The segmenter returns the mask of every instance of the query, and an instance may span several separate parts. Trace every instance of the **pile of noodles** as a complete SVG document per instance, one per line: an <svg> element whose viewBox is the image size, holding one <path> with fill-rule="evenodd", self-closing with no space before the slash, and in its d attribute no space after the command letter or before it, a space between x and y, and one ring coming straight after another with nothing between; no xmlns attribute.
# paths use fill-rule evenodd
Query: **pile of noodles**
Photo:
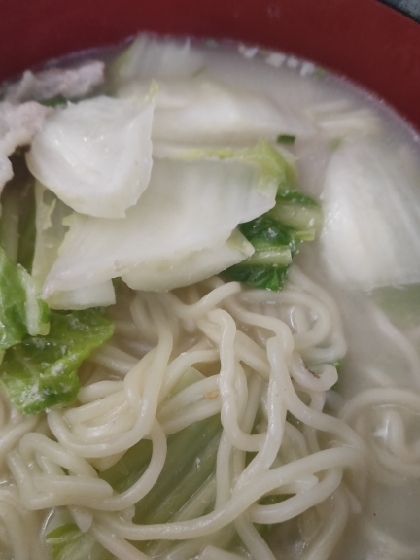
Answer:
<svg viewBox="0 0 420 560"><path fill-rule="evenodd" d="M277 524L297 517L313 507L317 512L311 536L299 558L321 560L328 558L344 529L350 510L357 508L363 485L367 459L373 469L410 471L403 455L411 450L397 449L398 433L391 438L395 449L374 449L368 452L364 440L369 424L363 411L391 397L387 387L368 390L345 405L339 419L324 412L338 375L334 365L345 356L346 346L337 309L329 296L293 266L286 289L279 293L245 289L235 282L225 283L218 277L172 293L151 293L122 291L112 313L116 323L115 337L92 356L80 372L83 384L75 404L37 416L22 416L3 400L0 409L0 454L2 482L0 486L0 547L11 548L14 560L48 559L44 536L50 509L63 505L81 530L90 534L120 560L143 560L150 557L136 548L135 541L172 541L168 560L238 558L221 548L238 534L253 559L271 560L275 557L254 524ZM151 491L166 459L166 437L215 414L221 415L223 430L217 452L216 469L173 523L140 526L132 522L135 504ZM124 453L144 437L153 443L152 461L137 482L119 495L97 473L117 463ZM191 365L207 376L174 393L173 389ZM267 505L259 503L261 497L272 494L291 495L287 500ZM420 411L419 398L412 396L411 409ZM405 404L409 392L392 396ZM381 414L399 415L395 409ZM208 514L208 504L215 504Z"/></svg>

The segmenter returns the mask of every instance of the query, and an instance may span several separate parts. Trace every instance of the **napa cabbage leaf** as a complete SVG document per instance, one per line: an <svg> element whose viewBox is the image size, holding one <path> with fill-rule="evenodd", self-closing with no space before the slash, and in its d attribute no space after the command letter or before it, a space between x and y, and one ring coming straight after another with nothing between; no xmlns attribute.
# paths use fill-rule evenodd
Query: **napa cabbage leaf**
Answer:
<svg viewBox="0 0 420 560"><path fill-rule="evenodd" d="M67 224L73 211L66 205L52 192L46 189L41 183L37 182L35 186L36 218L36 233L35 248L31 272L40 291L51 268L58 255L59 249L69 228ZM111 279L82 289L71 289L67 291L58 291L46 300L52 309L84 309L92 307L113 305L116 301L115 291Z"/></svg>
<svg viewBox="0 0 420 560"><path fill-rule="evenodd" d="M176 145L209 147L232 146L247 146L255 144L262 138L268 141L275 142L279 134L307 137L314 134L315 129L311 121L292 106L284 104L266 94L253 92L249 90L236 88L212 81L198 79L189 83L159 81L155 99L156 104L152 135L154 146L154 153L159 156L166 155L169 146ZM149 86L148 82L135 82L118 90L118 95L123 98L145 94Z"/></svg>
<svg viewBox="0 0 420 560"><path fill-rule="evenodd" d="M32 335L45 334L49 332L49 309L45 302L38 296L35 282L22 266L11 261L6 254L5 250L0 247L0 351L3 351L19 343L28 334Z"/></svg>
<svg viewBox="0 0 420 560"><path fill-rule="evenodd" d="M215 469L218 448L222 431L219 415L195 423L178 433L167 437L167 453L164 466L153 489L135 506L134 523L164 523L174 521L180 517L200 490L204 486ZM88 558L94 560L108 560L112 558L94 538L83 532L73 523L66 523L56 528L48 534L46 538L53 560L84 560ZM124 492L140 478L149 465L152 455L152 444L150 440L141 440L126 452L114 466L99 473L100 477L105 480L118 492ZM178 543L164 540L135 543L153 559L170 551ZM214 505L210 502L199 504L204 513Z"/></svg>
<svg viewBox="0 0 420 560"><path fill-rule="evenodd" d="M321 234L322 254L333 277L338 281L351 287L369 291L383 286L416 284L420 282L420 167L416 161L416 155L406 149L387 145L380 140L370 139L361 139L356 142L351 141L343 142L332 154L327 173L323 195L325 216L325 224Z"/></svg>
<svg viewBox="0 0 420 560"><path fill-rule="evenodd" d="M281 185L277 194L275 206L269 211L253 221L240 225L239 229L246 239L251 243L255 250L252 256L228 268L226 272L228 277L254 287L275 291L281 290L286 282L290 265L297 254L302 241L312 241L320 230L323 222L322 207L313 199L295 190L292 182L286 182ZM286 189L287 184L291 190Z"/></svg>
<svg viewBox="0 0 420 560"><path fill-rule="evenodd" d="M181 258L175 261L146 262L133 268L122 277L125 283L132 289L140 289L148 291L166 291L187 285L190 285L203 279L208 278L233 265L250 257L255 251L251 243L240 233L239 229L235 229L226 242L219 245L190 253L183 259Z"/></svg>
<svg viewBox="0 0 420 560"><path fill-rule="evenodd" d="M186 159L155 159L150 185L135 206L129 209L125 218L113 219L96 218L74 213L68 223L69 229L44 284L43 294L46 299L56 293L82 289L122 276L139 289L143 289L140 270L144 269L148 290L151 282L151 271L166 272L166 278L156 278L157 285L163 281L167 289L178 285L188 285L192 279L200 279L224 269L227 265L237 261L241 252L244 259L251 254L252 248L242 242L234 248L227 241L238 224L249 222L273 207L280 180L277 168L268 157L259 157L260 147L256 146L254 159L249 148L245 159L240 153L227 158L211 155ZM220 248L222 252L218 265L214 256ZM173 286L170 282L171 270L175 271ZM188 267L192 263L194 274L190 276ZM136 273L135 285L133 279L134 269Z"/></svg>
<svg viewBox="0 0 420 560"><path fill-rule="evenodd" d="M68 523L57 527L46 535L46 542L49 548L51 554L52 560L113 560L115 557L105 549L90 535L81 531L75 523Z"/></svg>
<svg viewBox="0 0 420 560"><path fill-rule="evenodd" d="M80 385L77 371L79 367L92 351L111 337L114 330L113 322L105 316L101 308L93 308L83 311L52 311L50 320L51 326L49 334L23 337L22 341L6 350L0 369L0 384L13 404L23 413L37 413L53 406L67 404L76 398Z"/></svg>
<svg viewBox="0 0 420 560"><path fill-rule="evenodd" d="M144 98L115 99L105 96L100 96L56 109L47 119L32 141L31 148L26 157L28 167L36 178L59 197L61 201L77 211L85 214L100 217L116 218L124 216L127 209L135 204L141 194L148 186L153 163L151 134L154 110L154 104L150 96L146 94Z"/></svg>

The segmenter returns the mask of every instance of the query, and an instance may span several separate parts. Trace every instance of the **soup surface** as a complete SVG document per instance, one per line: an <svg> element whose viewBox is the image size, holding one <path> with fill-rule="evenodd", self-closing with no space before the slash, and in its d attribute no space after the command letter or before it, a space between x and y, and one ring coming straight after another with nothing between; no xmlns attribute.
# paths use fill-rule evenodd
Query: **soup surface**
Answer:
<svg viewBox="0 0 420 560"><path fill-rule="evenodd" d="M74 559L198 559L419 559L420 543L420 137L382 101L312 63L289 55L242 45L141 35L118 48L70 55L3 85L0 107L1 268L0 273L1 370L0 461L0 558L5 560Z"/></svg>

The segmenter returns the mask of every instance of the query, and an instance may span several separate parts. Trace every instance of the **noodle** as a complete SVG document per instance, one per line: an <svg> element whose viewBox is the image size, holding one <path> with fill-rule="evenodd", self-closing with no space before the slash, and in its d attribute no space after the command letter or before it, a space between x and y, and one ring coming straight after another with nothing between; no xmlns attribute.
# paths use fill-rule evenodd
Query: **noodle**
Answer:
<svg viewBox="0 0 420 560"><path fill-rule="evenodd" d="M342 357L345 347L338 332L334 305L297 271L293 277L307 293L298 292L293 282L282 294L245 291L237 284L215 280L182 291L182 295L133 293L128 299L129 314L115 337L144 337L152 346L138 359L110 343L91 357L90 364L104 368L100 381L94 373L81 390L78 404L62 409L50 410L47 414L50 433L33 433L36 422L20 427L19 435L10 446L15 449L7 455L7 463L17 482L21 501L29 510L68 505L78 522L108 550L122 560L149 558L127 541L193 539L172 549L173 559L190 550L200 551L213 535L232 525L254 558L272 560L274 556L253 525L279 523L291 519L332 496L340 513L332 526L315 541L313 558L325 558L324 551L332 548L346 518L343 494L337 493L342 484L343 468L362 473L365 450L363 441L344 422L322 413L326 392L338 377L332 365L320 366L315 375L305 367L299 352L316 360ZM168 524L137 525L131 522L130 508L151 491L165 463L166 435L177 433L196 422L221 412L223 431L218 448L215 474L190 501L181 515ZM144 438L152 440L151 462L136 482L118 495L92 466L113 466L124 452ZM200 378L173 394L186 370L206 363L219 373ZM292 305L294 311L293 330L276 315L257 312L255 306L272 306L273 299L278 310ZM295 495L278 504L257 505L262 496L288 491ZM359 406L355 403L342 412L347 421ZM207 513L202 501L206 496L207 503L214 499L214 511ZM290 414L303 425L300 430L285 418ZM328 435L320 444L317 434L320 430ZM193 340L188 350L182 350L185 339ZM256 455L246 465L246 452ZM253 432L258 417L258 432ZM82 508L84 518L75 508Z"/></svg>

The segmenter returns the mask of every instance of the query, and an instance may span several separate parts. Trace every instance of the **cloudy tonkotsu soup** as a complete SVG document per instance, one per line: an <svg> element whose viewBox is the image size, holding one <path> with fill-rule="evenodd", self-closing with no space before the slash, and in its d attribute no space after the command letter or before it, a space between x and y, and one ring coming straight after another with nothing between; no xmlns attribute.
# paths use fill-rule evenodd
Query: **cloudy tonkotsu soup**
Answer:
<svg viewBox="0 0 420 560"><path fill-rule="evenodd" d="M317 66L291 56L230 43L165 39L142 35L120 48L67 57L4 85L0 105L0 179L2 212L0 226L0 348L1 352L0 463L0 558L6 560L138 560L339 559L418 560L420 547L420 167L419 137L382 102Z"/></svg>

